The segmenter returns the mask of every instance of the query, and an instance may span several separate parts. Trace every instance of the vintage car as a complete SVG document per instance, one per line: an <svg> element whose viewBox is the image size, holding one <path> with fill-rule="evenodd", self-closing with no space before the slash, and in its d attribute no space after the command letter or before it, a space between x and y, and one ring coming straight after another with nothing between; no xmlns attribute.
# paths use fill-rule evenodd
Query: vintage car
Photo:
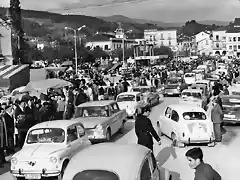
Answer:
<svg viewBox="0 0 240 180"><path fill-rule="evenodd" d="M223 74L227 75L228 74L228 70L226 69L217 69L215 73L218 75L223 75Z"/></svg>
<svg viewBox="0 0 240 180"><path fill-rule="evenodd" d="M211 96L211 92L208 90L207 85L203 84L194 84L189 88L194 89L198 89L202 90L202 96L203 94L202 99L207 101L207 105L209 102L209 100Z"/></svg>
<svg viewBox="0 0 240 180"><path fill-rule="evenodd" d="M199 65L197 68L197 70L202 70L206 73L208 73L210 70L208 65Z"/></svg>
<svg viewBox="0 0 240 180"><path fill-rule="evenodd" d="M127 113L128 117L135 117L136 109L136 108L140 106L141 107L149 105L144 101L143 94L140 92L122 92L124 93L120 93L117 97L116 100L120 109L123 110L125 109Z"/></svg>
<svg viewBox="0 0 240 180"><path fill-rule="evenodd" d="M97 141L110 141L112 136L118 132L119 132L123 131L127 116L126 110L120 110L118 105L116 101L110 100L104 100L102 101L92 101L81 104L77 107L74 115L74 119L79 121L83 124L88 135L88 137L92 142Z"/></svg>
<svg viewBox="0 0 240 180"><path fill-rule="evenodd" d="M203 69L196 69L191 72L196 74L196 81L204 79L204 75L205 73Z"/></svg>
<svg viewBox="0 0 240 180"><path fill-rule="evenodd" d="M83 124L79 122L72 120L57 120L55 121L49 121L38 124L30 128L27 134L23 148L15 154L13 156L11 160L11 174L17 179L21 178L30 179L40 179L43 177L55 177L58 179L62 179L63 174L66 167L71 158L78 152L91 145L91 143L88 138L85 132Z"/></svg>
<svg viewBox="0 0 240 180"><path fill-rule="evenodd" d="M164 96L175 95L180 95L181 93L181 87L183 80L182 78L178 77L179 78L174 78L168 79L165 86L164 87L163 92Z"/></svg>
<svg viewBox="0 0 240 180"><path fill-rule="evenodd" d="M236 124L240 123L240 96L238 95L226 95L221 97L222 101L223 110L224 116L223 120L224 124Z"/></svg>
<svg viewBox="0 0 240 180"><path fill-rule="evenodd" d="M158 104L159 104L160 100L160 98L159 93L158 93L156 88L152 86L136 86L138 87L133 87L131 91L134 92L141 92L143 94L143 98L146 103L150 106L152 106Z"/></svg>
<svg viewBox="0 0 240 180"><path fill-rule="evenodd" d="M202 107L200 108L206 109L207 104L208 100L207 100L206 96L203 95L203 90L199 89L186 89L182 91L181 98L179 101L179 103L183 104L196 105L198 107Z"/></svg>
<svg viewBox="0 0 240 180"><path fill-rule="evenodd" d="M66 170L64 175L63 180L93 180L97 179L106 180L171 180L172 178L170 172L166 169L159 165L163 163L157 161L150 150L143 146L135 144L129 144L107 143L102 143L100 144L94 145L86 150L79 153L70 162ZM85 163L78 163L83 162Z"/></svg>
<svg viewBox="0 0 240 180"><path fill-rule="evenodd" d="M196 80L196 74L194 73L185 73L184 75L184 79L187 84L190 85L194 84Z"/></svg>
<svg viewBox="0 0 240 180"><path fill-rule="evenodd" d="M209 80L204 79L202 80L198 80L194 83L197 84L202 84L207 86L207 89L209 92L211 84Z"/></svg>
<svg viewBox="0 0 240 180"><path fill-rule="evenodd" d="M240 78L235 78L233 81L232 87L231 85L229 88L228 88L230 96L231 95L240 95Z"/></svg>
<svg viewBox="0 0 240 180"><path fill-rule="evenodd" d="M213 146L215 145L214 141L215 137L213 129L213 124L211 118L207 117L206 111L200 107L192 106L191 104L187 105L179 104L174 104L168 106L160 117L157 123L158 127L160 127L162 133L169 137L173 140L175 145L179 147L183 147L187 144L196 143L208 143L208 146Z"/></svg>

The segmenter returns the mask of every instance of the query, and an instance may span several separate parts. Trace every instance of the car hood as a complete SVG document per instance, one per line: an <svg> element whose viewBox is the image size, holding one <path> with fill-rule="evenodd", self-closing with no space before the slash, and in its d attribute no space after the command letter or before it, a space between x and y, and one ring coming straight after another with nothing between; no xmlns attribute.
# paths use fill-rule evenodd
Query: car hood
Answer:
<svg viewBox="0 0 240 180"><path fill-rule="evenodd" d="M125 101L121 102L117 102L119 107L121 110L131 108L135 108L137 104L135 101Z"/></svg>
<svg viewBox="0 0 240 180"><path fill-rule="evenodd" d="M182 97L180 101L183 102L197 102L195 103L199 102L202 102L202 100L197 98L191 97L184 97L183 99Z"/></svg>
<svg viewBox="0 0 240 180"><path fill-rule="evenodd" d="M84 126L86 129L90 129L94 128L99 124L103 124L111 117L85 117L83 118L77 118Z"/></svg>
<svg viewBox="0 0 240 180"><path fill-rule="evenodd" d="M28 145L22 148L19 152L14 155L16 158L16 156L21 159L32 158L39 158L48 157L49 155L62 150L66 147L64 145L48 144L37 144L35 145L31 144L33 145Z"/></svg>

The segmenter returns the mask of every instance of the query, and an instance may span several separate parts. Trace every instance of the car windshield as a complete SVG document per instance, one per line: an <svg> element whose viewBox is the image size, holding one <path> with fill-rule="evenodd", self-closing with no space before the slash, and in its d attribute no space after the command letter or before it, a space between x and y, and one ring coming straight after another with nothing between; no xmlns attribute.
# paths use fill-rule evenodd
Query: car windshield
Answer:
<svg viewBox="0 0 240 180"><path fill-rule="evenodd" d="M139 92L144 93L148 91L150 91L150 89L148 88L133 88L133 92Z"/></svg>
<svg viewBox="0 0 240 180"><path fill-rule="evenodd" d="M186 112L184 113L183 114L183 118L186 120L206 120L206 118L207 118L205 113L201 112Z"/></svg>
<svg viewBox="0 0 240 180"><path fill-rule="evenodd" d="M26 140L27 144L40 143L63 143L65 140L65 131L63 129L59 128L37 128L39 129L34 129L29 132Z"/></svg>
<svg viewBox="0 0 240 180"><path fill-rule="evenodd" d="M118 95L117 102L130 101L135 101L135 96L133 95L120 95L119 97Z"/></svg>
<svg viewBox="0 0 240 180"><path fill-rule="evenodd" d="M176 84L181 83L182 80L180 79L169 79L168 82L168 84Z"/></svg>
<svg viewBox="0 0 240 180"><path fill-rule="evenodd" d="M109 111L108 106L91 106L89 107L82 107L78 108L78 112L76 113L78 113L77 117L108 117L109 115Z"/></svg>
<svg viewBox="0 0 240 180"><path fill-rule="evenodd" d="M223 106L240 106L240 98L222 98L222 102Z"/></svg>
<svg viewBox="0 0 240 180"><path fill-rule="evenodd" d="M72 180L119 180L119 176L116 174L112 172L103 170L85 170L83 171L78 173L74 176Z"/></svg>
<svg viewBox="0 0 240 180"><path fill-rule="evenodd" d="M183 99L185 97L192 97L200 99L202 98L201 93L193 92L183 92L182 95Z"/></svg>
<svg viewBox="0 0 240 180"><path fill-rule="evenodd" d="M185 76L185 78L194 77L196 75L192 73L190 74L185 74L184 78Z"/></svg>

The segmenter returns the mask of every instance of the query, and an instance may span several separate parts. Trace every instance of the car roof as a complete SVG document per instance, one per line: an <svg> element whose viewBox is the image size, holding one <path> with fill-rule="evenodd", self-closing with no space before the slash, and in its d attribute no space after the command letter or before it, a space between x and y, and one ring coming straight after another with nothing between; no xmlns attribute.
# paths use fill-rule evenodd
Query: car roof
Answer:
<svg viewBox="0 0 240 180"><path fill-rule="evenodd" d="M118 95L118 96L123 95L136 95L141 94L141 92L137 92L133 91L134 92L123 92Z"/></svg>
<svg viewBox="0 0 240 180"><path fill-rule="evenodd" d="M202 92L202 90L200 89L185 89L181 92L194 92L199 93L197 92Z"/></svg>
<svg viewBox="0 0 240 180"><path fill-rule="evenodd" d="M240 96L238 95L224 95L220 97L223 98L227 99L230 98L228 99L233 98L240 99Z"/></svg>
<svg viewBox="0 0 240 180"><path fill-rule="evenodd" d="M204 84L192 84L191 88L192 87L206 87L208 85Z"/></svg>
<svg viewBox="0 0 240 180"><path fill-rule="evenodd" d="M37 124L30 128L30 129L45 128L61 128L63 129L74 124L78 123L82 124L78 121L74 120L55 120L53 121L47 121Z"/></svg>
<svg viewBox="0 0 240 180"><path fill-rule="evenodd" d="M190 104L174 104L167 106L169 107L174 110L175 110L180 113L182 113L190 111L205 112L204 109L203 109L200 107L194 106Z"/></svg>
<svg viewBox="0 0 240 180"><path fill-rule="evenodd" d="M132 176L137 176L138 172L143 160L150 151L149 149L143 146L136 144L129 144L107 143L103 143L94 145L84 149L74 156L68 165L68 167L65 172L71 180L77 173L86 170L93 170L91 169L100 170L106 170L117 173L121 179L133 179ZM78 163L82 161L84 163Z"/></svg>
<svg viewBox="0 0 240 180"><path fill-rule="evenodd" d="M78 105L78 107L82 107L97 106L106 106L115 102L114 100L103 100L101 101L92 101L86 102L82 104Z"/></svg>

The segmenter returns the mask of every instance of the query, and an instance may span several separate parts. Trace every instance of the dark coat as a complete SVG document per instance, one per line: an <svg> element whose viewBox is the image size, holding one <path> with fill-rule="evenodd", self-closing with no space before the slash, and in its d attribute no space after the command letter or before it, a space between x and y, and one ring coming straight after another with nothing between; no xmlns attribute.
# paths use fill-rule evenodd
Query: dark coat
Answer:
<svg viewBox="0 0 240 180"><path fill-rule="evenodd" d="M195 176L194 180L219 180L223 179L221 177L210 165L203 162L202 163L198 165L196 169Z"/></svg>
<svg viewBox="0 0 240 180"><path fill-rule="evenodd" d="M218 123L222 123L223 117L223 113L221 108L219 104L216 103L216 104L213 108L211 112L211 121L212 119L213 123L218 124Z"/></svg>
<svg viewBox="0 0 240 180"><path fill-rule="evenodd" d="M135 128L135 132L138 138L138 144L144 145L145 146L149 148L153 146L153 140L152 136L157 140L155 141L160 141L160 138L157 133L153 127L150 119L143 115L140 115L136 117Z"/></svg>

